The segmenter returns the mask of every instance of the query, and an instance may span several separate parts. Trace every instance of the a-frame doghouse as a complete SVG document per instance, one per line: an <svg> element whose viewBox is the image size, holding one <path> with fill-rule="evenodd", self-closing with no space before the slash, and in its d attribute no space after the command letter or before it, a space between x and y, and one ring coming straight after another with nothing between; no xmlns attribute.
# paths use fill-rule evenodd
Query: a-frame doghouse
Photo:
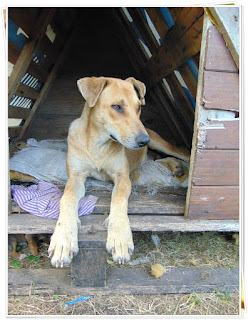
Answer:
<svg viewBox="0 0 248 320"><path fill-rule="evenodd" d="M234 7L214 8L185 7L157 8L133 8L8 8L8 54L9 72L8 91L9 137L10 148L17 141L25 141L29 138L41 139L66 139L70 122L81 115L83 104L82 97L78 91L75 81L85 76L107 76L125 78L132 76L144 82L147 88L146 102L151 106L149 116L144 118L145 124L158 131L167 140L191 149L188 186L185 190L160 192L155 195L141 193L130 197L129 212L132 231L239 231L239 16L239 8ZM171 277L185 279L172 285L165 279L159 283L123 269L108 274L107 285L104 249L105 227L103 214L109 210L111 193L95 191L95 195L100 195L93 214L83 217L80 229L81 250L70 270L9 270L9 288L11 294L28 292L31 278L34 285L34 292L44 289L59 292L79 292L77 285L91 288L88 292L114 293L117 287L116 280L121 272L123 281L117 289L122 293L151 293L182 292L180 288L197 289L200 280L196 274L175 270ZM9 215L9 234L26 234L53 233L55 221L36 217L22 211L10 198ZM223 285L224 281L221 274L236 283L238 276L233 280L229 270L216 270L211 277L220 279L219 284ZM82 269L88 270L90 265L98 266L88 279ZM205 289L211 288L205 280ZM135 279L138 285L130 285ZM188 279L187 284L182 283Z"/></svg>

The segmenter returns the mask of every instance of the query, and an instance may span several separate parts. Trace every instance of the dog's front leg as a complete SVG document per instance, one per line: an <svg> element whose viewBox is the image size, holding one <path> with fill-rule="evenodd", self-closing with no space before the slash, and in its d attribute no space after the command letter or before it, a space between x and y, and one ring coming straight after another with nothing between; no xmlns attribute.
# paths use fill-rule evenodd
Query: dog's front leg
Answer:
<svg viewBox="0 0 248 320"><path fill-rule="evenodd" d="M113 259L116 263L122 264L130 260L134 247L131 229L129 220L127 212L128 206L128 199L130 195L131 191L131 184L128 173L123 174L116 174L113 178L114 184L114 188L112 194L111 206L110 210L110 214L108 218L108 231L107 242L106 247L108 252L112 253Z"/></svg>
<svg viewBox="0 0 248 320"><path fill-rule="evenodd" d="M48 251L49 257L52 257L51 264L56 267L64 267L69 265L74 255L78 254L78 225L80 221L78 217L78 204L80 199L84 196L85 192L85 188L84 184L86 177L82 177L82 175L72 174L66 184L64 192L60 202L60 212L58 220L53 235L52 234L50 245Z"/></svg>

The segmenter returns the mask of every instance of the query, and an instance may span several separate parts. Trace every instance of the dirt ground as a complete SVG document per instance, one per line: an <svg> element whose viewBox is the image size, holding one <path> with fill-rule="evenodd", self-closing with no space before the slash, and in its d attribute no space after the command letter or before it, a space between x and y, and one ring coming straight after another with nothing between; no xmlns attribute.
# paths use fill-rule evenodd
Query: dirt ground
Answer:
<svg viewBox="0 0 248 320"><path fill-rule="evenodd" d="M113 315L232 315L238 315L240 305L239 292L228 292L222 292L179 294L151 295L130 295L122 296L117 293L113 296L94 296L90 299L86 301L81 301L66 307L65 303L79 298L79 296L54 295L52 296L43 294L26 296L10 296L8 300L8 315ZM157 233L145 232L145 233L138 232L134 234L135 250L131 263L125 266L129 268L136 266L145 267L150 267L157 262L165 267L221 267L227 268L238 267L239 261L239 250L238 239L230 233L218 233L214 232L194 233L169 232ZM43 242L40 246L40 257L35 257L31 255L28 248L20 246L17 249L24 253L28 256L23 260L19 261L9 256L8 268L50 268L50 262L47 256L47 252L48 244ZM111 258L109 255L107 263L112 264Z"/></svg>

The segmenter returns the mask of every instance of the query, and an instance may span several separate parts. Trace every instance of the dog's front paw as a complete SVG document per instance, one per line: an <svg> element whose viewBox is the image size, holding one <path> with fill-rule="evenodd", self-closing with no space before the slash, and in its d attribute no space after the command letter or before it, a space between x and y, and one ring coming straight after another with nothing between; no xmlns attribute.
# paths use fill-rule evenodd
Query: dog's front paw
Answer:
<svg viewBox="0 0 248 320"><path fill-rule="evenodd" d="M78 246L78 225L77 221L74 222L72 221L68 224L58 221L54 232L51 238L50 245L48 251L49 256L51 259L51 264L56 268L60 267L62 268L68 266L71 262L73 256L77 255L78 251L79 251Z"/></svg>
<svg viewBox="0 0 248 320"><path fill-rule="evenodd" d="M130 226L129 221L122 222L120 221L116 221L114 222L108 221L108 233L106 247L107 251L112 254L114 262L118 263L119 264L123 264L126 262L130 261L131 256L134 250L134 246L133 241L132 234Z"/></svg>

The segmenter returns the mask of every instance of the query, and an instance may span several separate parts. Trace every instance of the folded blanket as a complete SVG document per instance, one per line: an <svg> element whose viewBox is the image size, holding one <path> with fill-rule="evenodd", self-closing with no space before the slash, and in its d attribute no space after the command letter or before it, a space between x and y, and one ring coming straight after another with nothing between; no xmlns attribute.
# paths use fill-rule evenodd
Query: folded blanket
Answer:
<svg viewBox="0 0 248 320"><path fill-rule="evenodd" d="M54 185L43 181L42 181L37 185L32 185L27 188L21 185L11 185L11 189L13 198L16 203L24 210L30 213L40 217L52 219L57 219L59 215L59 205L63 192ZM96 196L89 195L80 199L79 204L78 212L79 216L91 214L93 210L98 199Z"/></svg>

